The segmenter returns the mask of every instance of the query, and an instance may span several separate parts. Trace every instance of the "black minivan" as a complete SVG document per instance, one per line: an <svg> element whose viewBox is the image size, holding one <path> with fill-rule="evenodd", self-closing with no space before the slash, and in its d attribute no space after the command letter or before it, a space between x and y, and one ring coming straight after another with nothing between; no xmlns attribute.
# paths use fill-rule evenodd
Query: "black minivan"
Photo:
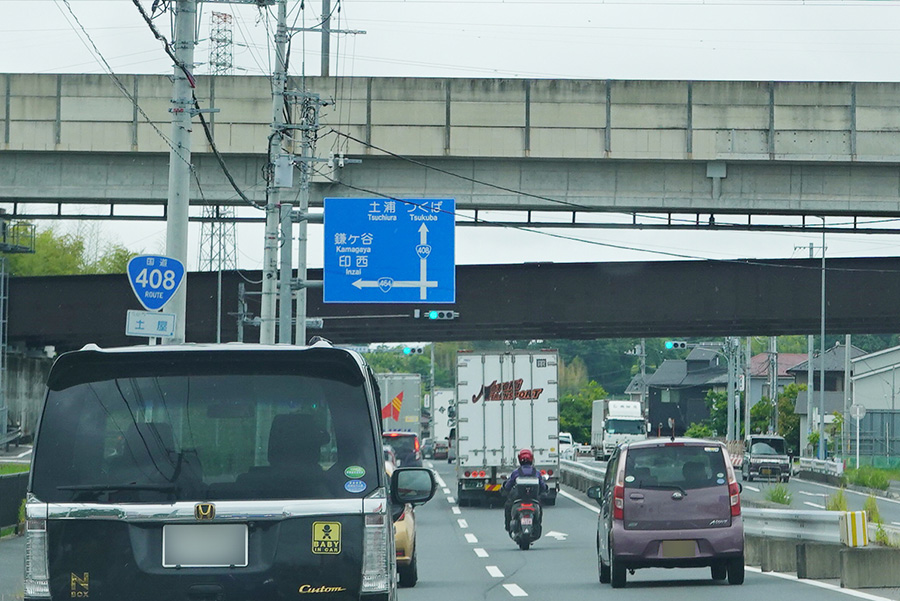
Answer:
<svg viewBox="0 0 900 601"><path fill-rule="evenodd" d="M93 345L59 356L49 374L47 395L36 438L26 509L25 598L29 601L82 598L97 600L294 600L305 594L325 595L330 599L390 600L395 597L396 571L392 521L407 503L425 503L435 492L434 474L424 468L397 469L389 480L384 471L378 392L372 372L359 354L321 342L309 347L236 344L149 346L103 350Z"/></svg>

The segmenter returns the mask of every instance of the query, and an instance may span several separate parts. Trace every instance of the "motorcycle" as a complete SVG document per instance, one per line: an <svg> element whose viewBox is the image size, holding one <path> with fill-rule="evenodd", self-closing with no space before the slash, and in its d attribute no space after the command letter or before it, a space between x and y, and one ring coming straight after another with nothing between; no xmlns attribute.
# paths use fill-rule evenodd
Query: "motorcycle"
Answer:
<svg viewBox="0 0 900 601"><path fill-rule="evenodd" d="M540 487L538 478L519 477L510 493L514 500L511 506L509 536L517 543L521 550L528 550L531 544L540 538L542 531L542 508L539 498Z"/></svg>

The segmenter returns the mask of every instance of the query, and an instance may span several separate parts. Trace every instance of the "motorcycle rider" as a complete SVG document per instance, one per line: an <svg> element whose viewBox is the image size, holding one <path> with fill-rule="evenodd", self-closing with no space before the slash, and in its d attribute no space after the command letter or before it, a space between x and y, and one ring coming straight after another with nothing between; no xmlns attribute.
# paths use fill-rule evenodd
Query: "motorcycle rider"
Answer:
<svg viewBox="0 0 900 601"><path fill-rule="evenodd" d="M517 456L520 466L514 470L503 484L502 489L507 495L504 508L505 522L505 527L508 533L510 530L511 510L514 502L517 500L513 492L516 481L520 476L531 477L536 477L539 482L539 489L541 494L548 490L548 486L545 481L539 470L533 466L534 458L533 452L528 448L524 448L519 451Z"/></svg>

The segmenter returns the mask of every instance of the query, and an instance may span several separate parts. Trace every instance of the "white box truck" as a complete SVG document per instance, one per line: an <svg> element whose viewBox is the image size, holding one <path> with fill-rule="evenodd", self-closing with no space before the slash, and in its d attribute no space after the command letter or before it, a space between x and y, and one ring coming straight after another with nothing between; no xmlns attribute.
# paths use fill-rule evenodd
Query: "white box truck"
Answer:
<svg viewBox="0 0 900 601"><path fill-rule="evenodd" d="M558 353L554 350L534 351L486 352L459 351L457 357L457 457L458 498L460 505L477 504L502 504L501 486L505 478L518 466L517 455L519 450L528 447L534 452L535 465L544 475L550 490L540 500L547 505L555 504L559 487L558 420Z"/></svg>
<svg viewBox="0 0 900 601"><path fill-rule="evenodd" d="M381 413L384 431L402 431L413 432L421 438L422 375L418 374L400 373L377 373L376 377L381 396Z"/></svg>
<svg viewBox="0 0 900 601"><path fill-rule="evenodd" d="M451 430L455 425L455 418L450 416L454 402L456 392L452 389L436 389L431 400L431 437L436 440L445 440L450 438Z"/></svg>
<svg viewBox="0 0 900 601"><path fill-rule="evenodd" d="M647 438L647 421L640 402L621 400L605 399L593 401L592 412L591 447L596 460L607 460L618 445L623 443Z"/></svg>

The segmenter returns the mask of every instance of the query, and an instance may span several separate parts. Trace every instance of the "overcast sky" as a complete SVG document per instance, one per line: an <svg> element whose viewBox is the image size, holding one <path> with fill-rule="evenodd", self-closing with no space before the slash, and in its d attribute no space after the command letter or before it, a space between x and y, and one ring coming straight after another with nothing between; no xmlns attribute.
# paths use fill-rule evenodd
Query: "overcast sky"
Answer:
<svg viewBox="0 0 900 601"><path fill-rule="evenodd" d="M332 71L338 75L386 76L852 81L900 81L900 2L884 1L688 0L624 1L542 0L341 0L330 0L336 11L332 27L366 31L364 35L336 36L332 43ZM130 0L0 0L0 72L43 73L106 72L107 66L118 73L171 73L171 64ZM715 258L808 256L808 250L794 247L821 243L820 235L786 234L562 230L563 234L588 241L564 241L533 233L499 232L487 250L482 229L458 228L457 262L662 260L654 251ZM235 73L266 74L271 68L268 36L275 19L251 6L203 3L196 60L205 63L209 53L208 33L211 10L234 14ZM106 224L102 226L109 239L144 252L164 252L165 224ZM827 243L829 256L898 255L895 236L830 235ZM295 38L291 63L293 73L319 74L319 36L309 34ZM248 269L261 268L263 237L259 226L239 226L239 266ZM307 27L319 23L322 0L307 0L301 12L299 1L290 0L291 22ZM310 266L322 266L321 228L311 229ZM192 226L190 269L196 268L199 226ZM168 15L156 19L162 33L171 38ZM590 241L630 247L644 252L598 246ZM207 73L206 65L198 65L197 73ZM140 0L149 12L152 1Z"/></svg>

